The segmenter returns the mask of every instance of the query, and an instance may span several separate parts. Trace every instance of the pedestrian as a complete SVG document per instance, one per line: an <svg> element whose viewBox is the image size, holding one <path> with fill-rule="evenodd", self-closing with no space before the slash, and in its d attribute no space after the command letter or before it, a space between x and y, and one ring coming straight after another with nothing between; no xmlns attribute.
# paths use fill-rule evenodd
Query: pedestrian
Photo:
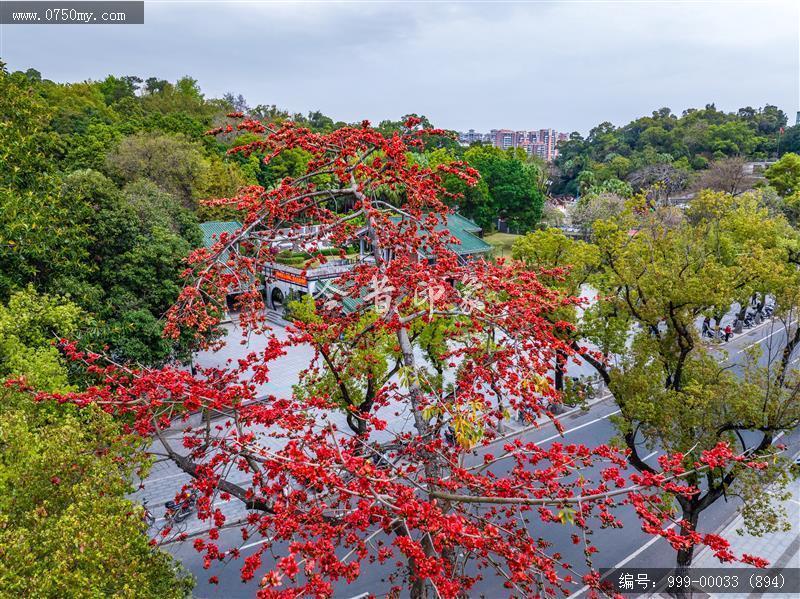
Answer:
<svg viewBox="0 0 800 599"><path fill-rule="evenodd" d="M725 343L729 341L732 335L732 329L730 325L727 325L724 330L725 339Z"/></svg>
<svg viewBox="0 0 800 599"><path fill-rule="evenodd" d="M450 445L455 445L456 440L455 433L454 429L453 429L452 425L448 425L444 435L446 443Z"/></svg>
<svg viewBox="0 0 800 599"><path fill-rule="evenodd" d="M702 336L705 337L708 333L710 329L710 317L706 317L703 322L702 327Z"/></svg>

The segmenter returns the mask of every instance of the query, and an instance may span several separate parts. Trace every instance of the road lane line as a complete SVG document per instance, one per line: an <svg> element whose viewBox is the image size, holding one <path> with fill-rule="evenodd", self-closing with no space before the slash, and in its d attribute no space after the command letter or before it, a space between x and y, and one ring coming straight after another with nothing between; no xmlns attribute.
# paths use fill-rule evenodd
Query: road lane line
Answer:
<svg viewBox="0 0 800 599"><path fill-rule="evenodd" d="M523 435L530 432L542 430L545 425L554 424L554 419L544 416L538 418L534 423L515 430L510 431L493 439L487 443L486 447L505 442L515 437ZM592 400L587 403L588 411L600 404L608 399L613 399L613 395L609 392L606 392L602 395ZM555 414L555 420L560 421L568 417L585 409L579 406L570 409L560 414Z"/></svg>
<svg viewBox="0 0 800 599"><path fill-rule="evenodd" d="M664 538L661 536L655 536L640 547L615 565L613 569L621 568L657 542ZM584 586L580 589L571 595L566 599L573 599L588 590L589 586ZM664 530L672 530L677 524L672 523Z"/></svg>
<svg viewBox="0 0 800 599"><path fill-rule="evenodd" d="M784 328L779 328L768 335L761 338L757 341L746 346L738 351L733 355L738 355L770 338L776 334L784 332L789 332Z"/></svg>
<svg viewBox="0 0 800 599"><path fill-rule="evenodd" d="M247 544L240 547L239 548L240 551L243 550L257 546L271 541L272 539L266 538L268 539L262 539L258 541Z"/></svg>
<svg viewBox="0 0 800 599"><path fill-rule="evenodd" d="M614 411L601 417L596 418L590 421L570 429L566 429L563 433L552 436L535 442L539 444L545 443L552 440L560 438L571 432L578 430L610 417L621 412L622 410L618 409Z"/></svg>
<svg viewBox="0 0 800 599"><path fill-rule="evenodd" d="M148 478L143 481L148 484L181 476L191 476L184 472L180 472L178 473L153 479Z"/></svg>
<svg viewBox="0 0 800 599"><path fill-rule="evenodd" d="M664 538L661 536L655 536L635 551L614 566L614 570L622 567L640 554L655 543ZM676 526L676 524L672 523L664 530L670 530Z"/></svg>
<svg viewBox="0 0 800 599"><path fill-rule="evenodd" d="M659 452L657 451L653 451L653 452L649 454L643 458L641 459L644 461L654 456Z"/></svg>

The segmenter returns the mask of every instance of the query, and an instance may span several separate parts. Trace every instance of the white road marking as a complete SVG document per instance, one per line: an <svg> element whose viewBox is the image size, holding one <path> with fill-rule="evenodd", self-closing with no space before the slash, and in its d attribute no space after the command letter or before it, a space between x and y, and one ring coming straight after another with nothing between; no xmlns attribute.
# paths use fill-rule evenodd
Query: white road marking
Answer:
<svg viewBox="0 0 800 599"><path fill-rule="evenodd" d="M614 566L614 570L622 567L636 557L663 537L659 536L655 536L643 545ZM572 599L578 596L588 590L588 586L585 586L574 593L570 595L567 599ZM775 438L774 442L784 436L785 432L781 431ZM676 526L676 524L672 522L665 530L670 530ZM647 459L657 452L654 452L643 459ZM799 504L800 503L793 499L789 500Z"/></svg>
<svg viewBox="0 0 800 599"><path fill-rule="evenodd" d="M738 355L770 338L776 334L780 333L785 332L785 329L779 328L768 335L763 337L738 351L733 355Z"/></svg>
<svg viewBox="0 0 800 599"><path fill-rule="evenodd" d="M625 558L612 567L617 569L622 567L636 557L646 550L664 537L659 536L655 536ZM580 589L571 595L566 599L573 599L588 590L588 586L584 586ZM665 530L670 530L676 526L676 524L672 522Z"/></svg>
<svg viewBox="0 0 800 599"><path fill-rule="evenodd" d="M654 456L658 453L658 451L654 451L643 458L641 459L644 461Z"/></svg>
<svg viewBox="0 0 800 599"><path fill-rule="evenodd" d="M506 442L509 439L525 434L529 432L542 430L544 426L550 425L554 423L552 419L543 416L537 419L534 423L516 430L512 430L505 434L499 436L488 443L488 446ZM613 399L613 395L607 391L603 395L592 400L587 403L588 408L590 409L608 399ZM584 409L583 407L575 407L557 415L556 419L560 421L569 416Z"/></svg>
<svg viewBox="0 0 800 599"><path fill-rule="evenodd" d="M560 438L571 432L578 430L591 425L595 423L608 418L616 414L622 412L619 409L612 412L601 417L596 418L590 421L570 429L567 429L561 434L554 435L538 441L536 442L539 444L543 443Z"/></svg>
<svg viewBox="0 0 800 599"><path fill-rule="evenodd" d="M261 539L261 540L244 545L239 548L239 550L242 550L254 547L271 541L271 539Z"/></svg>
<svg viewBox="0 0 800 599"><path fill-rule="evenodd" d="M147 484L178 477L181 476L190 476L182 471L178 473L174 474L153 479L148 478L143 481Z"/></svg>
<svg viewBox="0 0 800 599"><path fill-rule="evenodd" d="M617 563L614 567L615 569L620 568L629 562L655 543L664 538L660 536L655 536L646 543L627 557L621 561ZM676 524L672 523L664 530L670 530L676 526Z"/></svg>

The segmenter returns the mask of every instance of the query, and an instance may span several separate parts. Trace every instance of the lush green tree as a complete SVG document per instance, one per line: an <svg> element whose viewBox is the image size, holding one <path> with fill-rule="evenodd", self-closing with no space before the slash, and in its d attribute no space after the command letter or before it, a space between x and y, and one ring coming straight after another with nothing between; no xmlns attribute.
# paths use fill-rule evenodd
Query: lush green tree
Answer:
<svg viewBox="0 0 800 599"><path fill-rule="evenodd" d="M161 338L159 321L180 291L180 273L183 268L182 261L192 248L200 244L200 232L192 215L176 201L149 182L133 182L121 193L111 180L94 171L76 171L65 178L62 194L88 233L91 260L96 266L88 280L98 290L95 299L84 306L99 316L103 323L94 336L98 342L109 342L120 356L147 364L161 362L172 355L172 345Z"/></svg>
<svg viewBox="0 0 800 599"><path fill-rule="evenodd" d="M105 100L108 105L118 102L124 98L135 98L136 94L142 82L141 78L137 76L130 76L118 77L110 75L101 82L98 87Z"/></svg>
<svg viewBox="0 0 800 599"><path fill-rule="evenodd" d="M49 290L70 294L74 297L95 295L87 281L97 265L89 259L90 239L86 224L76 217L68 203L55 191L20 191L0 187L0 299L7 299L12 291L31 283L38 289Z"/></svg>
<svg viewBox="0 0 800 599"><path fill-rule="evenodd" d="M491 228L496 217L496 212L492 202L486 180L481 178L475 186L467 185L460 177L446 173L443 178L443 183L448 192L457 196L446 201L457 208L458 212L471 219L486 229ZM451 163L459 159L450 149L440 148L422 155L418 160L432 167Z"/></svg>
<svg viewBox="0 0 800 599"><path fill-rule="evenodd" d="M598 182L613 177L623 180L650 166L668 164L685 169L705 169L709 161L732 157L762 159L774 155L780 148L791 149L790 135L778 145L781 129L786 123L786 115L774 106L768 105L761 109L744 108L735 113L725 113L711 104L701 109L688 109L678 116L665 107L618 128L606 122L592 129L586 139L574 133L567 142L559 144L559 155L556 162L560 176L554 183L555 193L577 193L577 179L584 170L592 170ZM680 160L685 160L684 166L680 166Z"/></svg>
<svg viewBox="0 0 800 599"><path fill-rule="evenodd" d="M570 239L560 229L550 228L529 233L516 241L512 249L513 258L524 261L526 265L537 272L542 272L541 278L551 287L563 293L565 297L581 297L582 289L599 265L600 260L598 248L592 244ZM565 393L564 375L568 357L562 352L557 352L554 368L554 385L557 391ZM578 307L570 304L555 311L548 317L555 323L560 321L573 323L578 321ZM577 348L580 339L577 334L578 329L558 329L558 333L568 344ZM564 400L568 403L578 398L566 396Z"/></svg>
<svg viewBox="0 0 800 599"><path fill-rule="evenodd" d="M134 472L148 467L132 441L121 434L120 425L100 409L78 410L71 406L35 403L31 395L0 384L0 562L0 595L12 597L188 597L192 581L168 555L150 545L140 511L124 496L132 491L130 480ZM30 288L14 294L6 305L0 305L0 382L21 377L30 385L47 392L72 390L59 351L51 344L55 335L73 336L86 316L76 305L55 296L41 296Z"/></svg>
<svg viewBox="0 0 800 599"><path fill-rule="evenodd" d="M226 107L224 100L214 101L206 101L196 79L186 76L180 79L173 84L156 78L147 78L144 88L145 93L141 98L142 105L145 111L166 114L185 115L190 118L205 120L218 113Z"/></svg>
<svg viewBox="0 0 800 599"><path fill-rule="evenodd" d="M723 124L711 125L708 130L708 141L712 155L739 156L751 156L761 140L755 135L753 129L747 123L740 121L730 121Z"/></svg>
<svg viewBox="0 0 800 599"><path fill-rule="evenodd" d="M598 164L595 168L596 175L599 182L604 182L610 180L614 180L625 181L632 170L633 164L629 158L619 155L614 155L607 162Z"/></svg>
<svg viewBox="0 0 800 599"><path fill-rule="evenodd" d="M136 93L141 81L136 77L108 77L102 81L59 85L32 73L8 73L0 68L0 112L3 116L0 143L0 302L30 284L39 291L66 295L97 318L84 338L102 345L110 343L118 355L148 363L165 360L174 350L160 338L160 319L177 292L182 258L202 242L193 209L200 198L232 196L241 185L256 182L256 177L246 178L239 164L224 159L226 145L200 135L212 125L212 119L227 107L222 103L204 98L195 81L187 77L173 84L150 79L144 86L142 97ZM116 180L109 180L97 171L109 172ZM203 141L189 142L186 134Z"/></svg>
<svg viewBox="0 0 800 599"><path fill-rule="evenodd" d="M757 194L732 194L701 192L684 214L668 207L648 208L642 197L608 219L595 221L592 245L569 239L556 230L525 235L514 247L514 255L533 267L552 268L570 263L578 265L551 283L575 295L577 287L587 282L597 290L597 299L581 313L563 310L557 315L574 326L565 332L574 349L602 375L622 413L615 419L632 465L643 472L657 473L659 467L644 460L643 453L652 449L683 454L688 468L698 454L724 440L739 445L739 450L768 455L775 452L772 443L780 431L790 430L800 423L799 377L790 367L791 356L800 343L800 333L787 334L786 349L776 351L777 363L760 368L755 355L748 359L742 377L719 365L720 358L703 345L695 321L704 315L720 318L735 302L747 303L752 294L773 294L785 315L797 309L800 272L790 256L798 237L781 217L772 215ZM773 484L777 490L788 481L786 460L780 460L757 476L742 469L718 469L692 479L703 491L693 498L675 497L686 521L696 525L703 511L723 496L739 495L744 501L742 509L748 529L759 534L781 527L781 511L763 500L763 486ZM691 564L693 547L678 552L679 566Z"/></svg>
<svg viewBox="0 0 800 599"><path fill-rule="evenodd" d="M64 135L60 137L60 161L64 171L68 171L88 168L96 170L104 170L106 163L106 155L119 145L123 137L123 133L118 126L104 123L92 123L87 126L85 131L79 134Z"/></svg>
<svg viewBox="0 0 800 599"><path fill-rule="evenodd" d="M61 188L52 201L30 192L22 196L0 189L0 219L3 244L0 253L0 287L4 298L30 284L40 291L67 295L99 319L89 338L103 345L109 342L126 357L146 363L163 361L171 355L172 349L160 336L160 319L180 290L179 278L183 258L202 241L194 215L151 182L135 181L122 192L107 178L95 171L76 171L65 177Z"/></svg>
<svg viewBox="0 0 800 599"><path fill-rule="evenodd" d="M11 295L7 304L0 305L0 380L11 376L23 377L30 386L43 391L53 391L67 387L67 374L58 351L53 343L59 338L75 335L87 319L87 315L76 305L62 298L39 294L30 286Z"/></svg>
<svg viewBox="0 0 800 599"><path fill-rule="evenodd" d="M46 125L50 117L50 111L47 105L36 93L36 88L29 78L21 73L9 74L0 60L0 131L0 186L22 189L35 187L40 183L39 179L49 167L48 153L52 147L52 136L46 131Z"/></svg>
<svg viewBox="0 0 800 599"><path fill-rule="evenodd" d="M778 433L800 424L800 399L795 388L773 393L753 364L742 378L719 366L719 358L704 348L695 323L699 317L725 314L732 304L754 292L777 292L796 281L797 269L789 260L785 241L793 235L783 219L770 216L751 193L735 198L726 194L704 193L684 219L667 215L667 209L631 210L618 219L595 223L595 237L602 264L593 282L618 319L628 320L627 334L633 336L613 367L594 361L622 412L617 420L622 440L630 451L629 463L642 471L655 473L658 468L644 461L641 452L652 449L683 453L689 465L697 453L715 446L719 441L729 441L754 454L774 454L772 443ZM722 496L733 494L756 497L765 484L785 482L785 463L754 476L741 477L741 469L713 470L689 480L703 489L693 498L675 497L686 521L696 525L701 513ZM762 531L778 522L764 505L761 511L747 511L747 525ZM691 564L693 547L678 552L679 566Z"/></svg>
<svg viewBox="0 0 800 599"><path fill-rule="evenodd" d="M780 195L784 196L788 196L800 190L800 155L793 153L786 153L777 162L769 167L764 173L771 186L777 190Z"/></svg>
<svg viewBox="0 0 800 599"><path fill-rule="evenodd" d="M0 517L0 592L3 596L54 597L189 597L192 581L167 554L151 547L142 522L141 514L124 495L132 490L128 479L138 464L130 444L119 436L118 426L100 410L81 411L34 404L28 395L4 388L0 393Z"/></svg>
<svg viewBox="0 0 800 599"><path fill-rule="evenodd" d="M294 388L299 397L313 397L320 394L332 397L347 415L347 423L355 434L365 434L368 428L366 419L374 408L378 393L391 377L395 376L402 366L401 356L394 346L392 337L381 331L374 334L360 335L361 330L379 317L375 312L368 312L342 336L333 335L321 325L323 318L317 312L313 298L307 294L299 300L290 303L289 308L292 319L309 326L314 347L320 347L321 369L310 368L302 374L300 383Z"/></svg>
<svg viewBox="0 0 800 599"><path fill-rule="evenodd" d="M783 135L778 138L779 145L777 148L777 152L782 155L783 153L790 152L800 154L800 125L796 125L791 127L786 128Z"/></svg>
<svg viewBox="0 0 800 599"><path fill-rule="evenodd" d="M184 208L174 196L164 191L153 182L147 179L138 179L125 186L122 191L125 204L132 208L138 221L146 231L158 227L172 231L188 241L193 248L199 246L202 240L194 213Z"/></svg>
<svg viewBox="0 0 800 599"><path fill-rule="evenodd" d="M185 138L172 135L138 134L123 139L118 147L108 154L107 161L108 172L122 183L126 183L142 178L148 179L176 197L187 207L193 207L202 192L196 188L196 182L208 165L199 147Z"/></svg>
<svg viewBox="0 0 800 599"><path fill-rule="evenodd" d="M781 204L781 208L788 221L795 227L800 227L800 190L783 199Z"/></svg>
<svg viewBox="0 0 800 599"><path fill-rule="evenodd" d="M540 220L544 203L544 197L538 186L540 170L536 164L529 162L523 151L506 151L490 146L473 146L466 151L464 157L469 164L478 170L482 178L486 183L491 203L491 211L494 218L506 218L513 229L525 231L530 230Z"/></svg>
<svg viewBox="0 0 800 599"><path fill-rule="evenodd" d="M786 126L788 119L786 114L776 106L767 104L762 109L754 109L751 107L740 108L737 115L744 119L749 124L753 125L759 134L773 134L778 133L781 128Z"/></svg>

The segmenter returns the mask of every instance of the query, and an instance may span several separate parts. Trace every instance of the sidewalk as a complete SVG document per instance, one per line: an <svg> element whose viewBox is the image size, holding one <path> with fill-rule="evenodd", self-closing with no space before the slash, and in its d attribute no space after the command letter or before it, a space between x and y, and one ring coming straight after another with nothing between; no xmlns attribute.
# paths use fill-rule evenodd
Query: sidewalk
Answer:
<svg viewBox="0 0 800 599"><path fill-rule="evenodd" d="M748 534L743 530L741 535L736 531L743 528L743 519L739 514L722 530L721 535L731 543L731 550L738 555L745 553L769 560L771 568L800 568L800 480L794 480L791 485L792 497L784 503L788 520L792 526L791 531L772 533L759 537ZM693 568L728 568L735 567L739 564L720 564L708 548L704 548L695 558ZM797 592L791 593L777 593L725 594L725 598L745 598L752 599L763 596L767 599L790 598L799 596Z"/></svg>
<svg viewBox="0 0 800 599"><path fill-rule="evenodd" d="M796 479L791 484L792 497L783 504L792 527L790 531L784 532L770 533L761 537L752 536L744 531L740 534L736 531L743 528L743 518L737 513L719 533L724 538L730 542L732 552L738 555L745 553L764 558L770 562L770 568L786 569L791 568L800 568L800 479ZM796 588L795 592L775 593L734 593L718 594L692 593L693 599L717 598L722 599L791 599L799 596ZM733 563L720 563L711 550L704 547L694 558L692 568L711 568L718 569L741 568L743 564ZM669 598L668 594L649 595L649 598Z"/></svg>

